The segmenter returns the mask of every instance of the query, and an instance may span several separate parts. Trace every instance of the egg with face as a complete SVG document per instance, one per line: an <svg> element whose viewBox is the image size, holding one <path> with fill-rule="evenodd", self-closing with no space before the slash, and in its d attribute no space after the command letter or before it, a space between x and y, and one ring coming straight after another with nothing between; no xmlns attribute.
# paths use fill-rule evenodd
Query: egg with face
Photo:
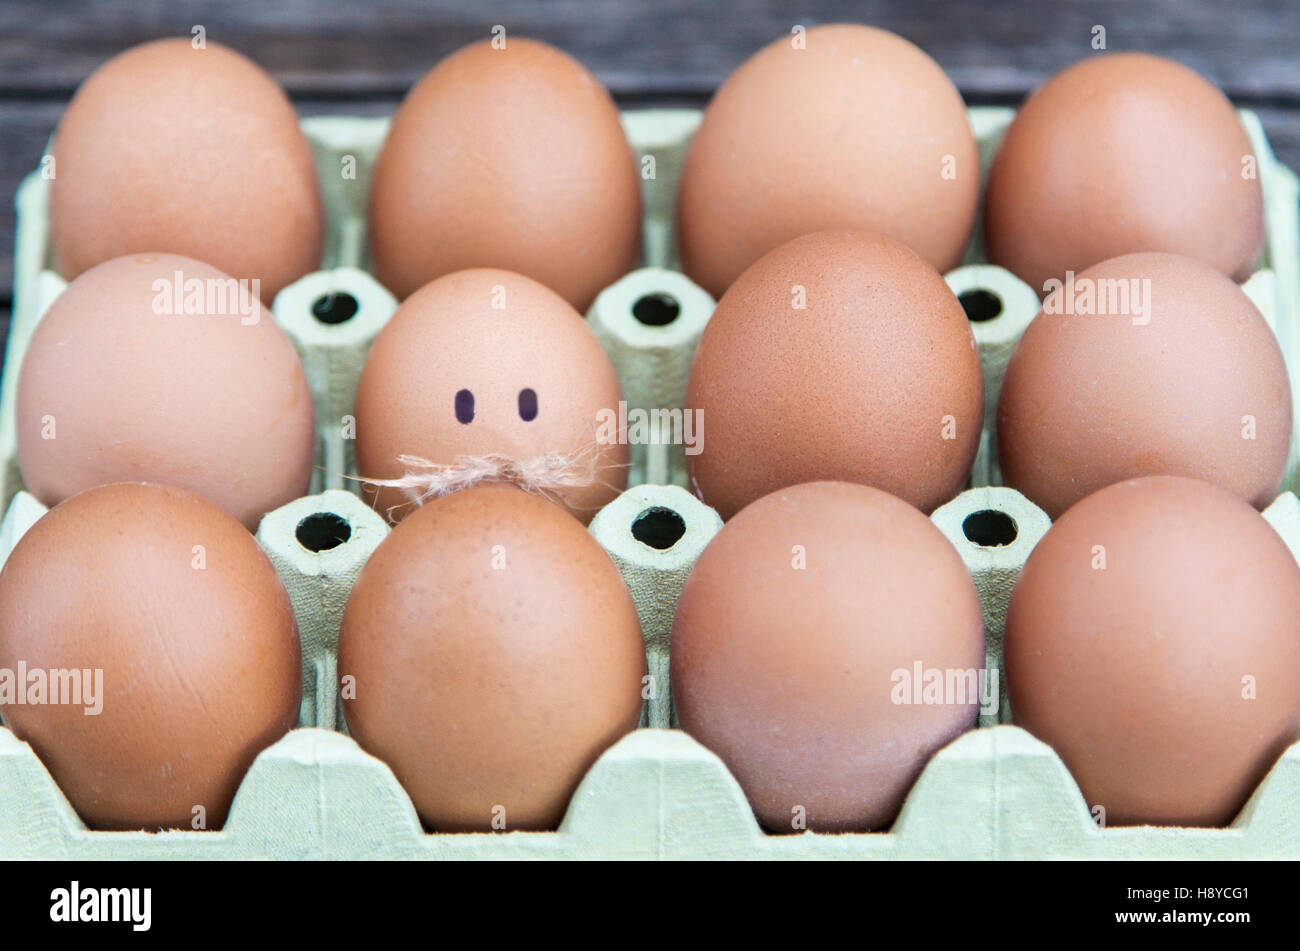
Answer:
<svg viewBox="0 0 1300 951"><path fill-rule="evenodd" d="M357 470L377 508L395 523L428 499L483 482L509 481L558 502L585 523L626 486L628 448L617 427L621 389L612 364L582 316L558 294L530 278L505 270L481 268L459 271L434 280L406 299L374 342L363 370L355 406Z"/></svg>

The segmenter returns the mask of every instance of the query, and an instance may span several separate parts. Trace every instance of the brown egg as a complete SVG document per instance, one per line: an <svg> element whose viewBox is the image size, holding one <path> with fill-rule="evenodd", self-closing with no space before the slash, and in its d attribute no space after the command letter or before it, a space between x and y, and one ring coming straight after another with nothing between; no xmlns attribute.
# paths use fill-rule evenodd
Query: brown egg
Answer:
<svg viewBox="0 0 1300 951"><path fill-rule="evenodd" d="M276 572L252 536L235 519L193 494L167 486L129 483L91 489L52 509L22 537L0 572L0 671L26 671L26 679L10 682L23 698L0 689L0 716L18 738L30 743L78 814L94 829L220 828L242 778L257 755L295 725L301 700L300 650L291 602ZM47 685L37 700L37 681Z"/></svg>
<svg viewBox="0 0 1300 951"><path fill-rule="evenodd" d="M1056 522L1030 555L1011 598L1005 636L1007 683L1016 722L1056 749L1080 786L1089 807L1103 806L1106 824L1222 825L1229 823L1285 748L1300 737L1300 570L1283 540L1259 514L1233 495L1207 483L1179 477L1147 477L1110 486L1082 500Z"/></svg>
<svg viewBox="0 0 1300 951"><path fill-rule="evenodd" d="M883 232L913 248L934 267L945 272L960 263L974 223L979 191L979 154L961 96L935 60L901 36L868 26L841 24L818 27L774 41L747 60L717 92L690 147L682 175L677 204L677 234L683 271L717 298L760 255L799 235L822 230L859 229Z"/></svg>
<svg viewBox="0 0 1300 951"><path fill-rule="evenodd" d="M517 481L559 502L585 523L626 486L628 451L617 424L621 389L613 366L585 320L561 297L530 278L496 269L470 269L441 277L405 300L375 341L363 369L356 402L356 450L358 470L368 480L408 480L406 488L366 486L377 507L396 522L411 512L419 498L435 496L481 480ZM401 459L412 456L430 465Z"/></svg>
<svg viewBox="0 0 1300 951"><path fill-rule="evenodd" d="M340 635L339 664L348 727L361 746L391 766L426 825L441 831L537 830L557 827L580 780L604 750L638 724L646 662L635 606L617 568L588 532L559 508L514 487L500 484L477 487L436 500L403 521L369 558L347 604Z"/></svg>
<svg viewBox="0 0 1300 951"><path fill-rule="evenodd" d="M988 178L984 226L988 257L1041 291L1048 278L1062 278L1067 270L1081 271L1106 259L1135 252L1158 251L1188 255L1240 281L1249 276L1263 246L1263 203L1252 145L1233 107L1220 91L1193 70L1163 58L1139 53L1114 53L1079 62L1051 78L1021 108L998 149Z"/></svg>
<svg viewBox="0 0 1300 951"><path fill-rule="evenodd" d="M983 381L974 339L962 307L942 277L908 248L883 236L858 232L823 232L792 240L757 260L722 298L702 337L691 370L686 406L702 411L706 427L700 454L687 457L692 481L700 497L727 519L752 501L780 487L816 480L854 481L879 487L928 512L954 496L968 479L982 424Z"/></svg>
<svg viewBox="0 0 1300 951"><path fill-rule="evenodd" d="M510 36L501 50L486 41L468 46L442 61L412 89L395 116L375 168L368 219L370 253L377 278L401 299L439 276L469 267L488 266L518 271L549 286L584 313L599 291L634 268L639 258L641 237L641 196L637 165L610 95L580 63L550 45Z"/></svg>
<svg viewBox="0 0 1300 951"><path fill-rule="evenodd" d="M1000 394L997 435L1003 480L1055 517L1083 497L1111 483L1142 475L1184 475L1219 484L1260 508L1274 501L1285 471L1292 430L1292 403L1286 365L1275 335L1245 293L1226 276L1187 257L1152 253L1123 256L1085 270L1045 301L1045 309L1031 323L1011 358Z"/></svg>
<svg viewBox="0 0 1300 951"><path fill-rule="evenodd" d="M93 486L126 480L175 484L211 500L254 530L264 513L306 493L310 480L315 442L311 393L294 347L248 287L241 292L229 276L204 263L167 253L115 258L82 274L53 302L34 331L19 372L16 418L18 459L26 488L48 506Z"/></svg>
<svg viewBox="0 0 1300 951"><path fill-rule="evenodd" d="M763 497L726 524L702 554L683 588L672 633L671 673L675 706L683 728L724 760L746 793L761 824L774 831L798 829L856 831L888 827L929 757L974 723L984 662L983 615L974 585L952 543L918 510L879 490L854 484L821 482L794 486ZM933 670L956 683L970 681L968 693L925 692L925 682Z"/></svg>
<svg viewBox="0 0 1300 951"><path fill-rule="evenodd" d="M323 215L312 155L288 98L270 77L246 57L214 42L196 50L189 39L166 39L137 46L107 61L80 86L59 124L55 144L55 174L50 193L50 234L59 271L69 279L100 263L119 256L161 250L204 260L237 278L260 281L260 296L269 303L280 289L321 264Z"/></svg>

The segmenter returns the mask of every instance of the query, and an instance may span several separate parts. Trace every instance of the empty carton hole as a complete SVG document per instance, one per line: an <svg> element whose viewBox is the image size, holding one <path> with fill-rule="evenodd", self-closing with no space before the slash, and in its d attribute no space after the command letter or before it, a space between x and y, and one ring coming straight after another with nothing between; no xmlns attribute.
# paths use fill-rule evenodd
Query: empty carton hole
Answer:
<svg viewBox="0 0 1300 951"><path fill-rule="evenodd" d="M359 305L355 297L345 292L323 295L312 304L312 313L320 322L328 324L338 324L350 320L358 311Z"/></svg>
<svg viewBox="0 0 1300 951"><path fill-rule="evenodd" d="M686 526L679 514L672 510L664 507L654 507L641 512L632 524L632 534L637 540L650 547L660 550L667 550L677 543L685 533Z"/></svg>
<svg viewBox="0 0 1300 951"><path fill-rule="evenodd" d="M673 322L680 315L680 304L674 297L665 293L653 293L642 296L635 302L632 309L634 317L643 324L650 326L664 326Z"/></svg>
<svg viewBox="0 0 1300 951"><path fill-rule="evenodd" d="M1017 527L1013 519L1004 512L993 510L983 510L968 515L962 525L964 535L971 542L982 547L998 547L1012 544L1017 539Z"/></svg>
<svg viewBox="0 0 1300 951"><path fill-rule="evenodd" d="M969 320L975 322L982 322L996 318L1002 311L1002 301L998 295L985 289L974 289L966 291L959 295L958 299Z"/></svg>
<svg viewBox="0 0 1300 951"><path fill-rule="evenodd" d="M351 527L347 520L333 513L321 512L307 516L300 521L296 529L296 538L303 547L309 551L318 553L330 550L348 541L351 535Z"/></svg>

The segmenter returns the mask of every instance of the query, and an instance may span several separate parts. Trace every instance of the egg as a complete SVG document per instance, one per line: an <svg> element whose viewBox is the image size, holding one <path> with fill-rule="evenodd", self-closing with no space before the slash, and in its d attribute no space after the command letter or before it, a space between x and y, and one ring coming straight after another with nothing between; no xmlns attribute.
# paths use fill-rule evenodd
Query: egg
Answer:
<svg viewBox="0 0 1300 951"><path fill-rule="evenodd" d="M209 502L174 487L131 483L99 487L70 498L39 519L16 545L0 573L0 716L18 738L30 744L82 820L95 829L217 829L223 824L239 783L257 755L295 725L301 697L300 650L290 599L269 560L241 524Z"/></svg>
<svg viewBox="0 0 1300 951"><path fill-rule="evenodd" d="M988 260L1009 269L1037 290L1050 278L1063 278L1066 270L1081 271L1105 260L1134 252L1171 252L1191 257L1239 281L1249 276L1263 247L1263 202L1255 156L1248 136L1231 103L1217 88L1194 71L1172 61L1143 53L1112 53L1081 61L1054 76L1023 104L999 146L988 177L984 225Z"/></svg>
<svg viewBox="0 0 1300 951"><path fill-rule="evenodd" d="M1183 477L1155 476L1117 483L1089 496L1065 512L1033 550L1012 593L1005 632L1006 677L1015 722L1054 748L1074 776L1093 814L1109 825L1219 826L1230 822L1286 747L1300 738L1300 569L1280 535L1255 511L1229 491Z"/></svg>
<svg viewBox="0 0 1300 951"><path fill-rule="evenodd" d="M368 211L369 249L377 279L401 299L430 281L455 270L487 265L519 272L546 284L584 313L599 291L631 270L640 258L641 196L637 164L610 95L579 62L547 44L511 36L469 45L441 62L412 89L395 116L376 164Z"/></svg>
<svg viewBox="0 0 1300 951"><path fill-rule="evenodd" d="M969 476L982 425L983 379L972 332L961 305L937 271L905 246L882 235L860 232L821 232L797 238L769 252L748 268L724 295L703 334L691 368L686 405L702 414L704 426L700 452L687 456L690 478L699 496L726 518L772 490L806 481L831 480L859 482L883 489L928 512L956 495Z"/></svg>
<svg viewBox="0 0 1300 951"><path fill-rule="evenodd" d="M204 263L177 255L156 253L117 258L97 265L76 278L51 304L34 331L19 369L16 406L17 456L26 489L50 506L83 490L111 482L146 481L172 484L204 496L254 530L263 514L306 493L310 482L315 441L311 392L295 349L248 286Z"/></svg>
<svg viewBox="0 0 1300 951"><path fill-rule="evenodd" d="M674 704L683 729L720 756L742 786L760 822L770 830L862 831L887 827L930 756L973 724L984 680L983 619L975 587L952 543L917 509L879 490L849 483L821 482L785 488L759 499L727 523L703 552L682 590L672 631L671 664ZM934 676L955 686L951 694L933 687Z"/></svg>
<svg viewBox="0 0 1300 951"><path fill-rule="evenodd" d="M280 289L321 264L323 213L311 151L287 97L270 76L241 54L211 41L198 48L187 38L160 40L132 48L105 63L80 86L59 123L54 142L54 174L50 190L50 236L59 271L69 279L107 260L130 254L165 251L203 260L238 278L259 281L259 294L268 304Z"/></svg>
<svg viewBox="0 0 1300 951"><path fill-rule="evenodd" d="M854 228L882 232L908 245L941 272L959 264L975 222L980 178L978 151L960 94L935 61L912 43L887 31L851 23L815 27L772 42L742 64L716 93L688 150L677 199L677 235L683 271L717 298L758 257L802 233Z"/></svg>
<svg viewBox="0 0 1300 951"><path fill-rule="evenodd" d="M403 302L375 341L362 371L355 409L357 466L378 509L397 522L423 500L486 480L512 481L550 497L586 523L627 485L628 446L619 425L620 384L612 364L586 322L563 298L534 280L506 271L481 268L456 272L433 281Z"/></svg>
<svg viewBox="0 0 1300 951"><path fill-rule="evenodd" d="M591 535L558 507L512 486L496 484L469 489L433 501L400 523L366 563L345 609L339 641L339 666L345 721L362 747L391 766L427 826L440 831L537 830L557 827L580 780L604 750L637 725L647 664L635 606L618 570Z"/></svg>
<svg viewBox="0 0 1300 951"><path fill-rule="evenodd" d="M1054 517L1082 498L1113 482L1144 475L1183 475L1219 484L1261 509L1276 498L1287 464L1292 428L1292 399L1284 357L1273 331L1242 289L1215 269L1186 257L1158 252L1121 256L1085 270L1050 295L1018 344L1009 363L999 398L997 433L1002 478Z"/></svg>

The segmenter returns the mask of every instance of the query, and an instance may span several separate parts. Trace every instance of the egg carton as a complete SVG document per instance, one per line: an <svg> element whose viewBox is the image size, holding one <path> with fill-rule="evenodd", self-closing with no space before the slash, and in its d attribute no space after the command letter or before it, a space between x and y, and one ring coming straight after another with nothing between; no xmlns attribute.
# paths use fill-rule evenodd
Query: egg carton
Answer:
<svg viewBox="0 0 1300 951"><path fill-rule="evenodd" d="M617 564L632 590L659 693L647 703L641 726L607 751L584 777L557 832L430 835L387 765L365 753L347 734L338 706L336 654L338 627L353 582L389 527L358 496L348 429L356 386L367 349L397 304L366 272L364 200L387 119L330 117L302 120L320 172L327 215L325 266L280 292L272 311L302 354L317 410L320 443L312 493L265 516L257 536L290 591L304 647L304 686L300 726L256 758L222 831L100 832L87 830L30 747L0 726L0 857L155 858L1195 858L1300 858L1300 743L1288 749L1228 828L1097 827L1073 778L1052 750L1012 724L1005 704L930 759L889 832L773 835L761 831L740 788L719 759L673 726L667 645L677 598L693 563L722 522L685 489L685 450L656 422L648 444L634 446L630 488L597 515L590 530ZM681 407L693 349L713 309L712 298L675 270L671 205L687 143L701 116L696 109L624 112L625 128L638 155L654 157L654 178L645 182L645 265L600 293L587 317L619 372L629 410ZM1050 524L1045 514L1012 489L999 486L992 432L998 390L1010 352L1039 307L1035 292L1003 269L984 263L978 227L962 266L945 276L958 296L982 291L996 301L997 316L972 323L986 378L985 427L969 489L931 515L969 567L984 609L989 667L999 671L1006 606L1021 565ZM50 268L46 181L33 172L19 189L13 321L0 393L0 561L45 508L22 489L13 438L16 372L34 326L65 283ZM1296 322L1300 313L1300 244L1296 175L1275 161L1256 117L1241 113L1257 153L1266 206L1266 264L1245 286L1281 341L1298 396ZM984 172L1014 110L1001 108L969 109ZM1300 502L1287 490L1264 514L1300 559ZM663 323L637 318L646 300L676 306L675 318ZM1297 443L1294 439L1286 488L1295 486ZM347 158L357 177L339 174Z"/></svg>

